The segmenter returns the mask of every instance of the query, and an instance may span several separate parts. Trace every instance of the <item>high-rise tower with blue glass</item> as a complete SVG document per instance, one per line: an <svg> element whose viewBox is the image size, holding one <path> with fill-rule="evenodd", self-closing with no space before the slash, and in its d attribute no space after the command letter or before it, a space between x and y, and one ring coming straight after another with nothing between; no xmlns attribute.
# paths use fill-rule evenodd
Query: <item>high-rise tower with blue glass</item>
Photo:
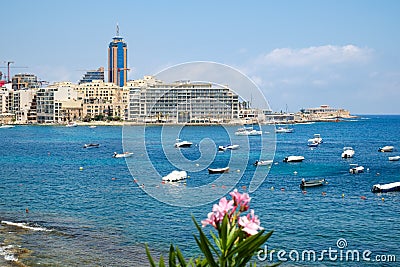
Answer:
<svg viewBox="0 0 400 267"><path fill-rule="evenodd" d="M119 28L117 24L116 35L110 43L108 51L108 77L109 81L118 85L122 87L126 84L127 78L127 71L129 70L127 66L127 44L123 40L123 39L119 34Z"/></svg>

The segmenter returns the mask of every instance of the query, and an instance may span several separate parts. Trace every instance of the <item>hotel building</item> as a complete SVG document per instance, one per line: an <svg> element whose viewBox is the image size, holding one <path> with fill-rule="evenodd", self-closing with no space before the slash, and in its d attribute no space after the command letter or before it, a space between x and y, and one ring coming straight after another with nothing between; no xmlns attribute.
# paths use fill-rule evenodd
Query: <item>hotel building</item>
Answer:
<svg viewBox="0 0 400 267"><path fill-rule="evenodd" d="M192 83L189 81L179 81L172 83L165 83L156 79L151 76L145 76L144 79L128 82L126 87L130 89L129 98L129 120L139 122L160 122L183 123L227 123L238 118L239 110L239 100L238 95L228 88L219 86L209 83Z"/></svg>
<svg viewBox="0 0 400 267"><path fill-rule="evenodd" d="M117 85L121 87L125 85L127 80L127 73L128 69L127 66L127 44L123 40L123 39L119 34L119 28L117 24L117 30L116 35L110 43L108 50L108 81Z"/></svg>

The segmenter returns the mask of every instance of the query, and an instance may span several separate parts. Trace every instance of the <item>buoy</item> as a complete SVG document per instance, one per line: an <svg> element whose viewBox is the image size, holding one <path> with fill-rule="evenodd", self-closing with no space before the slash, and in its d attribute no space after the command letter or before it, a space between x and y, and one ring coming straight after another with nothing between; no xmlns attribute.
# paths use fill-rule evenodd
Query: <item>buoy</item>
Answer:
<svg viewBox="0 0 400 267"><path fill-rule="evenodd" d="M376 173L377 176L381 175L379 174L381 173Z"/></svg>
<svg viewBox="0 0 400 267"><path fill-rule="evenodd" d="M222 185L222 188L225 189L227 187L224 185Z"/></svg>
<svg viewBox="0 0 400 267"><path fill-rule="evenodd" d="M190 178L189 174L187 177L188 178Z"/></svg>
<svg viewBox="0 0 400 267"><path fill-rule="evenodd" d="M137 183L137 179L132 180L136 183Z"/></svg>
<svg viewBox="0 0 400 267"><path fill-rule="evenodd" d="M238 172L240 172L239 168L237 171Z"/></svg>
<svg viewBox="0 0 400 267"><path fill-rule="evenodd" d="M285 188L281 188L281 191L285 191Z"/></svg>
<svg viewBox="0 0 400 267"><path fill-rule="evenodd" d="M247 187L244 185L242 187L243 190L246 190Z"/></svg>
<svg viewBox="0 0 400 267"><path fill-rule="evenodd" d="M366 200L366 197L364 196L359 197L363 200Z"/></svg>
<svg viewBox="0 0 400 267"><path fill-rule="evenodd" d="M83 167L81 167L78 169L82 171L83 169Z"/></svg>
<svg viewBox="0 0 400 267"><path fill-rule="evenodd" d="M302 193L305 194L308 192L304 190L303 189Z"/></svg>
<svg viewBox="0 0 400 267"><path fill-rule="evenodd" d="M342 195L342 198L344 198L345 194L344 196L344 192Z"/></svg>
<svg viewBox="0 0 400 267"><path fill-rule="evenodd" d="M296 171L293 172L295 176L296 175L299 173Z"/></svg>
<svg viewBox="0 0 400 267"><path fill-rule="evenodd" d="M322 196L326 196L326 192L322 192L322 194L321 192Z"/></svg>
<svg viewBox="0 0 400 267"><path fill-rule="evenodd" d="M27 212L25 213L29 213L29 209L27 207L25 211Z"/></svg>
<svg viewBox="0 0 400 267"><path fill-rule="evenodd" d="M382 197L381 199L383 203L385 201L386 200Z"/></svg>
<svg viewBox="0 0 400 267"><path fill-rule="evenodd" d="M116 178L114 177L112 177L112 180L116 180Z"/></svg>
<svg viewBox="0 0 400 267"><path fill-rule="evenodd" d="M197 162L196 165L197 167L200 166Z"/></svg>
<svg viewBox="0 0 400 267"><path fill-rule="evenodd" d="M274 190L274 189L273 185L270 189L270 190Z"/></svg>

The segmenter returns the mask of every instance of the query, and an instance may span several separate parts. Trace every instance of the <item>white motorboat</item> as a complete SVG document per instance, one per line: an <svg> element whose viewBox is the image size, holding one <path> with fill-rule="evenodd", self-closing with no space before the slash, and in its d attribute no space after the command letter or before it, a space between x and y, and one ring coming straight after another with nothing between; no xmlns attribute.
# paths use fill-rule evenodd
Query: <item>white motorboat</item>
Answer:
<svg viewBox="0 0 400 267"><path fill-rule="evenodd" d="M68 127L77 127L78 125L77 126L76 122L70 122L65 126Z"/></svg>
<svg viewBox="0 0 400 267"><path fill-rule="evenodd" d="M244 128L239 128L235 133L235 135L254 136L257 135L262 135L262 131L260 130L256 130L252 128L254 127L242 127Z"/></svg>
<svg viewBox="0 0 400 267"><path fill-rule="evenodd" d="M92 125L88 127L92 129L98 127L94 125Z"/></svg>
<svg viewBox="0 0 400 267"><path fill-rule="evenodd" d="M392 183L386 184L380 185L382 184L377 184L373 185L372 189L370 190L374 193L382 193L391 192L400 191L400 182L394 182Z"/></svg>
<svg viewBox="0 0 400 267"><path fill-rule="evenodd" d="M380 147L378 151L381 152L392 152L394 148L393 146L383 146L385 147Z"/></svg>
<svg viewBox="0 0 400 267"><path fill-rule="evenodd" d="M181 180L183 180L187 178L187 172L185 171L179 171L175 170L173 171L167 175L163 177L162 176L162 181L165 182L177 182Z"/></svg>
<svg viewBox="0 0 400 267"><path fill-rule="evenodd" d="M89 143L91 144L86 144L82 147L85 148L98 148L99 146L99 144L97 143Z"/></svg>
<svg viewBox="0 0 400 267"><path fill-rule="evenodd" d="M238 145L227 145L225 146L219 146L218 149L220 151L225 151L229 149L230 150L234 150L239 149L240 146Z"/></svg>
<svg viewBox="0 0 400 267"><path fill-rule="evenodd" d="M342 158L352 158L354 156L355 152L353 148L351 147L345 147L344 146L343 151L341 155Z"/></svg>
<svg viewBox="0 0 400 267"><path fill-rule="evenodd" d="M309 141L312 140L314 140L314 142L317 142L319 144L323 143L323 140L320 134L314 134L314 137L311 139L309 139Z"/></svg>
<svg viewBox="0 0 400 267"><path fill-rule="evenodd" d="M285 157L283 160L283 162L301 162L305 159L304 158L303 156L287 156L289 157Z"/></svg>
<svg viewBox="0 0 400 267"><path fill-rule="evenodd" d="M395 156L391 157L388 157L389 161L399 161L400 160L400 156Z"/></svg>
<svg viewBox="0 0 400 267"><path fill-rule="evenodd" d="M350 164L350 167L349 172L353 174L363 173L364 171L364 167L362 166L358 166L358 164Z"/></svg>
<svg viewBox="0 0 400 267"><path fill-rule="evenodd" d="M178 141L180 142L176 142L174 145L176 148L180 148L189 147L194 143L187 141Z"/></svg>
<svg viewBox="0 0 400 267"><path fill-rule="evenodd" d="M2 129L10 128L14 128L15 126L14 125L2 124L0 127Z"/></svg>
<svg viewBox="0 0 400 267"><path fill-rule="evenodd" d="M279 127L275 129L275 133L293 133L294 131L294 129L293 128L283 127Z"/></svg>
<svg viewBox="0 0 400 267"><path fill-rule="evenodd" d="M309 139L308 142L307 146L308 145L310 147L317 147L319 145L318 141L317 141L314 139Z"/></svg>
<svg viewBox="0 0 400 267"><path fill-rule="evenodd" d="M273 162L273 160L255 160L257 161L253 164L256 166L264 166L271 165Z"/></svg>
<svg viewBox="0 0 400 267"><path fill-rule="evenodd" d="M134 154L131 152L125 152L120 154L116 152L114 152L113 157L114 158L125 158L130 157Z"/></svg>

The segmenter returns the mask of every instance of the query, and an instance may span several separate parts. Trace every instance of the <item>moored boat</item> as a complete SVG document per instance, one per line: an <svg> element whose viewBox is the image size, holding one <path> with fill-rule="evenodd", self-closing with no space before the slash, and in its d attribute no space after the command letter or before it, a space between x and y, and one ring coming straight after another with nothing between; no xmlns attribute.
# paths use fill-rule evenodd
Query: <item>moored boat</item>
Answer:
<svg viewBox="0 0 400 267"><path fill-rule="evenodd" d="M310 147L316 147L320 144L315 140L313 139L309 139L308 142L307 146L308 145Z"/></svg>
<svg viewBox="0 0 400 267"><path fill-rule="evenodd" d="M7 124L1 124L0 128L4 129L9 128L13 128L16 126Z"/></svg>
<svg viewBox="0 0 400 267"><path fill-rule="evenodd" d="M363 173L364 171L364 167L362 166L357 165L359 164L350 164L350 167L349 172L353 174Z"/></svg>
<svg viewBox="0 0 400 267"><path fill-rule="evenodd" d="M125 152L120 154L116 152L114 152L113 157L114 158L125 158L130 157L134 154L131 152Z"/></svg>
<svg viewBox="0 0 400 267"><path fill-rule="evenodd" d="M82 147L85 148L98 148L100 144L96 143L89 143L91 144L86 144Z"/></svg>
<svg viewBox="0 0 400 267"><path fill-rule="evenodd" d="M254 136L257 135L262 135L262 131L260 130L256 130L252 128L254 127L242 127L244 128L239 128L235 133L235 135Z"/></svg>
<svg viewBox="0 0 400 267"><path fill-rule="evenodd" d="M303 178L299 186L303 189L304 188L312 187L323 186L325 183L326 185L326 180L324 179L306 180Z"/></svg>
<svg viewBox="0 0 400 267"><path fill-rule="evenodd" d="M279 127L275 129L275 133L293 133L294 131L294 129L293 128L283 127Z"/></svg>
<svg viewBox="0 0 400 267"><path fill-rule="evenodd" d="M222 168L208 168L208 170L209 174L213 174L224 173L229 172L229 167L226 167Z"/></svg>
<svg viewBox="0 0 400 267"><path fill-rule="evenodd" d="M177 148L182 148L189 147L194 143L187 141L180 141L178 142L177 142L173 145Z"/></svg>
<svg viewBox="0 0 400 267"><path fill-rule="evenodd" d="M185 171L179 171L175 170L173 171L167 175L163 177L162 176L162 181L165 182L175 182L186 179L187 177L187 172Z"/></svg>
<svg viewBox="0 0 400 267"><path fill-rule="evenodd" d="M386 184L380 185L382 184L377 184L373 185L372 189L370 190L374 193L382 193L391 192L400 191L400 182L394 182L392 183Z"/></svg>
<svg viewBox="0 0 400 267"><path fill-rule="evenodd" d="M322 139L320 134L314 134L314 137L313 138L308 140L310 142L312 140L317 143L319 144L323 143L323 139Z"/></svg>
<svg viewBox="0 0 400 267"><path fill-rule="evenodd" d="M271 165L273 162L273 160L256 160L254 164L256 166L264 166Z"/></svg>
<svg viewBox="0 0 400 267"><path fill-rule="evenodd" d="M344 146L343 151L341 155L342 158L352 158L354 156L355 152L353 148L351 147L345 147Z"/></svg>
<svg viewBox="0 0 400 267"><path fill-rule="evenodd" d="M66 127L77 127L78 126L76 122L68 122L66 125Z"/></svg>
<svg viewBox="0 0 400 267"><path fill-rule="evenodd" d="M378 151L381 152L392 152L394 148L393 146L383 146L385 147L380 147Z"/></svg>
<svg viewBox="0 0 400 267"><path fill-rule="evenodd" d="M400 160L400 156L395 156L391 157L388 157L389 161L399 161Z"/></svg>
<svg viewBox="0 0 400 267"><path fill-rule="evenodd" d="M303 156L287 156L289 157L285 157L283 160L283 162L301 162L305 159L304 158Z"/></svg>

